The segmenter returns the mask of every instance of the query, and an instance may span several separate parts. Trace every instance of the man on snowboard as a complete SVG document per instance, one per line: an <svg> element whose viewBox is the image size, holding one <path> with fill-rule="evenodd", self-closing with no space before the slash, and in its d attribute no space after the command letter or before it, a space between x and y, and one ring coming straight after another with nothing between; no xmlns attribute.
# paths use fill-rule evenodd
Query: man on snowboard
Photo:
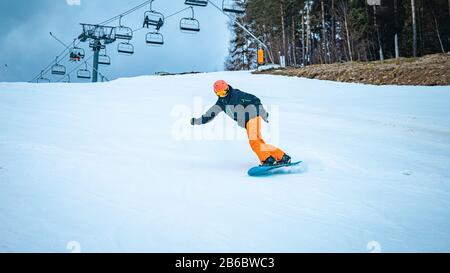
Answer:
<svg viewBox="0 0 450 273"><path fill-rule="evenodd" d="M251 147L258 157L262 166L282 165L291 163L291 157L278 148L274 146L265 143L260 132L261 128L261 118L267 123L269 114L266 112L259 98L251 94L246 93L232 87L222 80L218 80L214 85L214 90L219 100L200 118L191 118L191 125L200 125L205 124L211 121L222 111L238 123L239 126L246 129Z"/></svg>

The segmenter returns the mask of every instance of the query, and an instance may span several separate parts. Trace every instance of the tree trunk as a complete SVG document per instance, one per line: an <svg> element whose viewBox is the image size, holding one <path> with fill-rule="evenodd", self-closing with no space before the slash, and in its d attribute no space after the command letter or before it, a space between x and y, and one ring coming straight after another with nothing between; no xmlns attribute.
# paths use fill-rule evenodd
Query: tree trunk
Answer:
<svg viewBox="0 0 450 273"><path fill-rule="evenodd" d="M289 64L292 64L293 63L292 56L292 51L290 37L291 36L287 36L287 60Z"/></svg>
<svg viewBox="0 0 450 273"><path fill-rule="evenodd" d="M292 16L292 53L294 66L297 66L296 53L296 46L295 29L295 18L296 17Z"/></svg>
<svg viewBox="0 0 450 273"><path fill-rule="evenodd" d="M347 15L345 10L344 18L344 22L346 33L348 48L349 53L350 61L353 61L353 57L352 53L350 37L349 32L347 20Z"/></svg>
<svg viewBox="0 0 450 273"><path fill-rule="evenodd" d="M335 40L336 36L335 17L335 0L331 0L331 42L331 47L332 47L331 51L333 52L331 57L331 61L334 62L335 60L335 53L334 55L336 45Z"/></svg>
<svg viewBox="0 0 450 273"><path fill-rule="evenodd" d="M371 43L367 43L366 48L367 48L367 52L369 52L369 57L372 61L373 60L377 58L376 56L377 54L373 52L375 52L377 51L375 47L377 46L375 44L370 42ZM365 9L366 17L370 20L369 6L367 2L365 2ZM368 36L368 40L371 40L371 36L370 39Z"/></svg>
<svg viewBox="0 0 450 273"><path fill-rule="evenodd" d="M305 63L305 57L306 53L305 42L305 23L303 11L301 12L302 26L302 64L304 67Z"/></svg>
<svg viewBox="0 0 450 273"><path fill-rule="evenodd" d="M439 41L442 53L446 53L445 52L441 38L439 30L439 27L437 19L434 12L433 7L429 7L431 8L432 15L434 20L437 35L438 41Z"/></svg>
<svg viewBox="0 0 450 273"><path fill-rule="evenodd" d="M419 40L420 42L420 46L418 45L417 50L417 55L420 56L422 52L425 52L425 45L424 32L425 18L424 13L425 9L424 6L424 2L423 0L418 3L420 3L420 7L416 7L416 15L417 35L417 43L419 44ZM418 13L420 13L420 16L417 16Z"/></svg>
<svg viewBox="0 0 450 273"><path fill-rule="evenodd" d="M379 49L379 56L380 60L384 60L384 56L382 47L380 34L379 27L377 21L377 12L376 14L377 6L375 5L373 6L374 14L374 26L376 30L378 43Z"/></svg>
<svg viewBox="0 0 450 273"><path fill-rule="evenodd" d="M310 43L310 36L311 32L310 21L310 14L309 5L307 2L307 18L306 22L307 26L306 43L307 44L306 51L307 64L311 63L310 62L310 56L311 52Z"/></svg>
<svg viewBox="0 0 450 273"><path fill-rule="evenodd" d="M398 31L399 27L398 20L398 0L394 0L394 11L395 29L394 43L395 47L395 58L397 58L398 59L400 57L398 39Z"/></svg>
<svg viewBox="0 0 450 273"><path fill-rule="evenodd" d="M415 4L415 0L411 0L412 16L412 20L413 38L413 57L417 57L417 31L416 20L416 16L415 12L416 12Z"/></svg>
<svg viewBox="0 0 450 273"><path fill-rule="evenodd" d="M284 56L286 57L287 48L286 43L285 23L284 20L284 9L283 0L281 0L280 3L281 18L282 34L282 39L283 39L282 43L283 47L283 51L282 51Z"/></svg>
<svg viewBox="0 0 450 273"><path fill-rule="evenodd" d="M322 22L322 32L323 38L322 36L323 43L324 59L325 63L328 63L329 55L328 48L326 31L325 18L324 0L322 0L321 3Z"/></svg>

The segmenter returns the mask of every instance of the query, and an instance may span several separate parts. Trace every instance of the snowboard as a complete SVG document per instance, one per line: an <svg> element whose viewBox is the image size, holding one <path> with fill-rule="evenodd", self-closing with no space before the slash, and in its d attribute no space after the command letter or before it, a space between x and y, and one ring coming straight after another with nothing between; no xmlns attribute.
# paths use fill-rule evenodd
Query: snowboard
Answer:
<svg viewBox="0 0 450 273"><path fill-rule="evenodd" d="M260 166L254 167L249 170L248 171L248 175L251 176L255 177L262 176L268 176L276 174L286 174L290 173L301 172L301 170L296 168L296 167L301 165L299 164L303 163L303 161L299 161L293 163L281 165L267 166Z"/></svg>

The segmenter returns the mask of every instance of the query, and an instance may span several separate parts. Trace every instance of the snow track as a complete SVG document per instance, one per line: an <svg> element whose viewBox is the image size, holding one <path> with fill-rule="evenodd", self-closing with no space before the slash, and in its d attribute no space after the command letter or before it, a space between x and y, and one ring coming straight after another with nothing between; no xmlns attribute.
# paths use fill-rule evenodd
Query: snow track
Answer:
<svg viewBox="0 0 450 273"><path fill-rule="evenodd" d="M67 252L66 245L72 241L79 242L82 252L325 252L365 252L372 241L378 242L383 252L412 251L450 252L450 87L381 87L235 72L221 72L193 75L159 77L155 76L122 79L102 84L16 84L0 83L0 252ZM227 80L235 87L259 96L266 106L279 106L279 120L275 112L271 125L279 128L279 144L296 160L304 160L308 165L307 173L260 178L247 177L247 170L258 163L250 149L243 129L236 129L237 140L175 140L173 133L178 117L173 115L173 109L182 106L194 109L195 97L203 98L202 108L193 111L197 116L216 101L210 87L218 78ZM232 125L231 121L221 118L203 127L190 127L187 115L184 127L194 135L206 129L213 137L220 132L212 129Z"/></svg>

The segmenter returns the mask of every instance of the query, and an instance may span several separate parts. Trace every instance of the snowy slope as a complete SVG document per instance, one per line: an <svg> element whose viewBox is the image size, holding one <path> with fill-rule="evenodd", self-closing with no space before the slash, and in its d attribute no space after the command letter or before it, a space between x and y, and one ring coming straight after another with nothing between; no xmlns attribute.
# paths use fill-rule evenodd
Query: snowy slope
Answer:
<svg viewBox="0 0 450 273"><path fill-rule="evenodd" d="M330 252L367 252L367 246L378 245L383 252L412 251L450 251L450 87L379 87L264 75L252 75L247 72L222 72L193 75L160 77L154 76L124 79L102 84L16 84L0 83L0 252L67 252L67 244L72 241L79 243L82 252ZM197 116L215 101L210 85L218 78L227 80L234 86L257 95L273 110L272 126L279 129L279 143L293 158L307 161L308 169L306 173L262 178L249 178L245 171L258 163L247 143L244 130L231 127L232 123L223 117L203 127L192 128L187 122L191 114L177 115L187 109ZM224 127L234 129L236 139L218 140ZM176 131L190 132L194 140L180 140Z"/></svg>

